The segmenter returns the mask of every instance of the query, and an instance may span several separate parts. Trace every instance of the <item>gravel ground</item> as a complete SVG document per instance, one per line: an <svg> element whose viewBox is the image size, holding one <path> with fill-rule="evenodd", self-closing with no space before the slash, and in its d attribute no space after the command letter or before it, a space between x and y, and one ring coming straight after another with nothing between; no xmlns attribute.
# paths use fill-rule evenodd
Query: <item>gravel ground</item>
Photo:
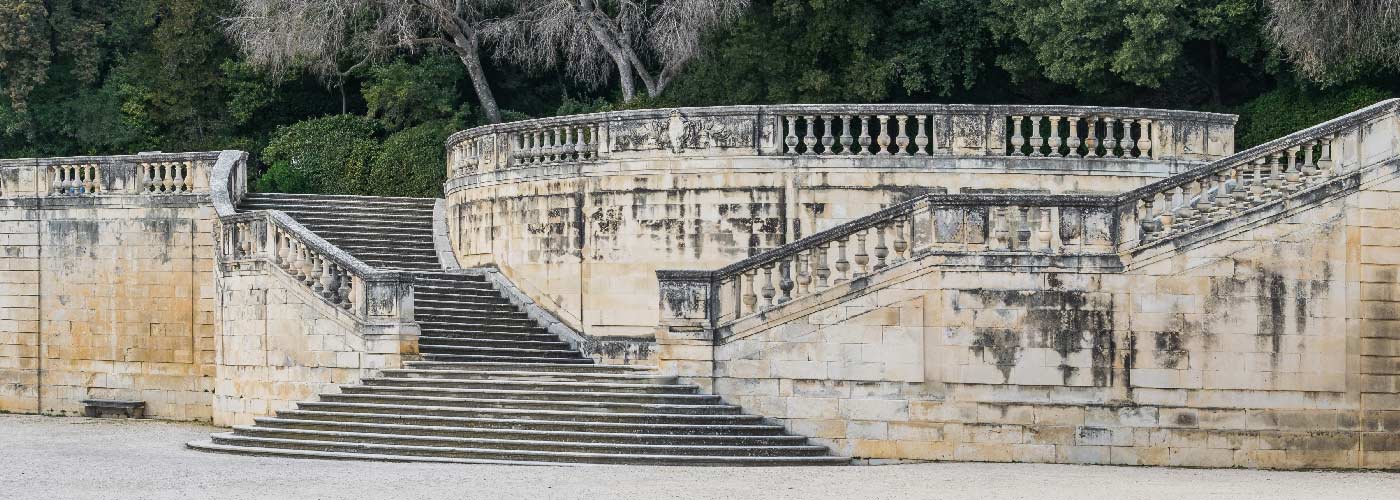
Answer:
<svg viewBox="0 0 1400 500"><path fill-rule="evenodd" d="M937 463L823 468L535 467L484 465L412 464L245 457L197 452L184 448L184 442L201 439L218 429L199 425L162 422L0 415L0 499L254 499L277 498L312 499L450 498L513 499L677 498L692 499L964 499L1109 500L1132 499L1393 499L1400 488L1400 473L1352 472L1291 472L1016 464Z"/></svg>

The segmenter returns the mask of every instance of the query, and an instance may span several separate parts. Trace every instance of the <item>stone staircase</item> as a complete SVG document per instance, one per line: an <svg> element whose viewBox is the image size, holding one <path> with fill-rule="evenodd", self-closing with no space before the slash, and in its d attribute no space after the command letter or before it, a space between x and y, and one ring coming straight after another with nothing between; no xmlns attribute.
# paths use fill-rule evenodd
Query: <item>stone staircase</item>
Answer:
<svg viewBox="0 0 1400 500"><path fill-rule="evenodd" d="M325 458L479 463L697 465L837 465L849 462L755 415L742 414L740 407L725 404L718 396L700 394L697 387L640 367L596 365L514 306L480 274L441 272L432 243L432 199L266 194L248 194L240 210L281 209L330 242L375 267L414 271L415 316L421 326L420 349L423 360L408 362L403 369L391 369L292 408L189 446L197 449L246 454Z"/></svg>

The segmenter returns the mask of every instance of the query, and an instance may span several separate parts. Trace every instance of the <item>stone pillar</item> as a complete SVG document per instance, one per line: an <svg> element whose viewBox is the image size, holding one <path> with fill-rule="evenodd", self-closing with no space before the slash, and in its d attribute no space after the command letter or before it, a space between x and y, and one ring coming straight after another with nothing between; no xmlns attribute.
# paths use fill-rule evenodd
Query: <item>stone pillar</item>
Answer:
<svg viewBox="0 0 1400 500"><path fill-rule="evenodd" d="M713 294L712 276L708 271L676 271L658 270L660 313L655 336L658 347L658 362L660 371L665 374L678 376L687 381L701 386L704 391L713 393L714 359L714 331L711 313L713 309L709 299Z"/></svg>

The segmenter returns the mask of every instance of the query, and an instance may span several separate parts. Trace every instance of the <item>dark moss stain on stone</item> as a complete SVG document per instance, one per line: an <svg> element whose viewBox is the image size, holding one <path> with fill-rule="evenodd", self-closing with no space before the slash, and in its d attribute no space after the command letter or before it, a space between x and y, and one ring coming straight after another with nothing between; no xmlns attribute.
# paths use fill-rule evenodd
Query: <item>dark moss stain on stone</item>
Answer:
<svg viewBox="0 0 1400 500"><path fill-rule="evenodd" d="M1282 276L1274 272L1261 268L1256 275L1257 285L1259 292L1258 302L1257 306L1259 323L1257 334L1261 347L1267 348L1276 362L1281 349L1282 336L1286 325L1285 313L1288 296L1285 280Z"/></svg>
<svg viewBox="0 0 1400 500"><path fill-rule="evenodd" d="M1183 333L1176 331L1167 331L1165 332L1155 332L1154 337L1154 356L1158 364L1164 368L1179 368L1183 360L1187 358L1189 354L1183 347Z"/></svg>
<svg viewBox="0 0 1400 500"><path fill-rule="evenodd" d="M975 289L962 291L977 297L982 305L982 312L995 311L1005 319L1016 310L1025 310L1021 326L1028 336L1024 346L1018 337L995 333L1004 329L980 329L972 347L979 356L992 351L999 363L1011 358L1022 348L1049 348L1061 356L1060 369L1063 384L1069 385L1082 367L1072 366L1070 356L1090 348L1093 385L1110 386L1113 381L1113 368L1116 355L1112 322L1114 305L1111 295L1060 290L1028 291L986 290ZM964 307L955 296L952 306L955 311ZM1001 369L1009 379L1010 366Z"/></svg>
<svg viewBox="0 0 1400 500"><path fill-rule="evenodd" d="M1196 427L1198 424L1198 417L1196 413L1192 412L1178 412L1174 419L1174 424L1183 427Z"/></svg>
<svg viewBox="0 0 1400 500"><path fill-rule="evenodd" d="M987 362L990 354L990 360L1003 375L1003 383L1009 382L1010 374L1015 365L1022 347L1019 336L1014 330L996 328L978 328L974 333L974 337L971 347L972 352Z"/></svg>

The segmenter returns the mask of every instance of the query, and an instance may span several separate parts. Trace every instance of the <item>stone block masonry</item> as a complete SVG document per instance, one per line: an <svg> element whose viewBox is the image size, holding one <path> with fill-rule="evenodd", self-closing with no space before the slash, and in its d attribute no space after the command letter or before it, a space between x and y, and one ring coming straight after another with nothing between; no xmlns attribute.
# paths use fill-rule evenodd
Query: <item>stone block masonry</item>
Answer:
<svg viewBox="0 0 1400 500"><path fill-rule="evenodd" d="M102 158L0 161L0 322L0 411L81 414L83 399L145 400L147 416L166 419L210 420L215 370L215 357L212 208L208 202L206 169L213 164L214 156L194 154Z"/></svg>

